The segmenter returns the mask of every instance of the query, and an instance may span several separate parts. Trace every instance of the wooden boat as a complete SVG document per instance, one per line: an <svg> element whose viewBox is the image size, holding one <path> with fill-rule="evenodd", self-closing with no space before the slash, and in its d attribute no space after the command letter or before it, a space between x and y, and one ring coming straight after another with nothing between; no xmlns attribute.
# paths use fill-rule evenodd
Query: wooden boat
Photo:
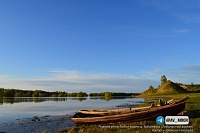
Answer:
<svg viewBox="0 0 200 133"><path fill-rule="evenodd" d="M77 111L80 113L87 114L99 114L100 116L100 114L104 115L109 114L113 114L122 112L126 113L124 112L128 112L133 111L131 112L135 111L144 110L151 108L151 106L145 106L147 107L133 108L121 108L117 109L103 110L81 110Z"/></svg>
<svg viewBox="0 0 200 133"><path fill-rule="evenodd" d="M150 108L147 110L145 110L137 112L132 111L134 112L129 111L128 113L122 112L112 114L114 113L104 115L100 114L86 114L78 112L71 118L76 124L81 124L100 123L116 123L127 122L140 121L152 119L157 117L157 116L176 115L184 110L185 106L185 102L179 102L181 103L177 103L169 105L161 106Z"/></svg>
<svg viewBox="0 0 200 133"><path fill-rule="evenodd" d="M122 112L126 113L132 111L133 113L133 111L137 112L146 110L152 107L150 106L145 106L147 107L132 108L121 108L115 109L105 110L101 109L103 110L86 110L88 109L84 110L80 110L78 111L79 113L88 114L100 114L98 115L103 114L101 115L112 114ZM167 104L172 104L182 102L188 99L190 97L188 96L185 97L179 100L175 100L171 99L168 101L167 100Z"/></svg>
<svg viewBox="0 0 200 133"><path fill-rule="evenodd" d="M184 110L185 106L185 100L189 98L188 97L177 101L172 104L170 104L163 106L150 107L136 110L125 110L117 111L106 113L96 113L98 114L92 113L83 113L79 112L74 115L71 119L77 124L90 124L109 123L116 123L131 122L149 120L154 119L158 116L176 115Z"/></svg>

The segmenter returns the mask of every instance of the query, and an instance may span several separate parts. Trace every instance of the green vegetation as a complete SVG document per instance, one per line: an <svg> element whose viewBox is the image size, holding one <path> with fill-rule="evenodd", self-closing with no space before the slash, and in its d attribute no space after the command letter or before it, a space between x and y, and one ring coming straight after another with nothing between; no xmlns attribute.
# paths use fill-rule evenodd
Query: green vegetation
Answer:
<svg viewBox="0 0 200 133"><path fill-rule="evenodd" d="M111 93L109 92L105 92L105 93L104 97L106 101L110 100L111 98Z"/></svg>
<svg viewBox="0 0 200 133"><path fill-rule="evenodd" d="M4 95L4 88L0 88L0 97L3 97Z"/></svg>
<svg viewBox="0 0 200 133"><path fill-rule="evenodd" d="M161 85L167 82L167 79L165 75L161 76Z"/></svg>
<svg viewBox="0 0 200 133"><path fill-rule="evenodd" d="M169 94L180 93L185 93L189 92L177 84L172 82L169 80L168 81L162 84L157 90L156 94L166 94L171 93Z"/></svg>
<svg viewBox="0 0 200 133"><path fill-rule="evenodd" d="M34 91L30 90L26 90L12 89L8 89L0 88L0 97L86 97L89 95L85 92L75 92L73 93L61 92L55 91L57 92L48 92L40 90L36 90Z"/></svg>
<svg viewBox="0 0 200 133"><path fill-rule="evenodd" d="M194 93L199 93L200 91L200 84L195 84L191 83L191 85L187 84L176 83L178 84L178 85L187 90Z"/></svg>
<svg viewBox="0 0 200 133"><path fill-rule="evenodd" d="M13 97L15 96L15 92L14 89L5 89L3 95L5 97L10 97L8 96Z"/></svg>
<svg viewBox="0 0 200 133"><path fill-rule="evenodd" d="M90 93L89 95L90 97L97 96L104 96L105 94L105 92L100 92L102 93Z"/></svg>
<svg viewBox="0 0 200 133"><path fill-rule="evenodd" d="M143 92L143 95L148 95L155 94L157 91L157 89L153 89L155 88L151 85L150 85L149 89Z"/></svg>
<svg viewBox="0 0 200 133"><path fill-rule="evenodd" d="M86 92L75 92L71 93L58 91L53 92L49 92L40 90L34 90L36 91L30 90L26 90L12 89L8 89L0 88L0 97L87 97L89 95ZM136 96L141 94L139 93L129 93L113 92L103 92L99 93L90 93L89 96L93 97L98 96L106 97L107 99L111 99L111 97L119 96L126 96L130 97L131 96Z"/></svg>

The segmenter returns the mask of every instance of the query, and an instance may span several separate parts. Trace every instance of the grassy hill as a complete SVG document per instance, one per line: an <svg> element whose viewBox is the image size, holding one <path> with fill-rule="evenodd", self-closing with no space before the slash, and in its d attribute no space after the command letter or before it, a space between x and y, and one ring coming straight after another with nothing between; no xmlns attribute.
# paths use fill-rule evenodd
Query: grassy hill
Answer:
<svg viewBox="0 0 200 133"><path fill-rule="evenodd" d="M188 90L180 86L180 85L169 80L161 84L158 88L154 88L151 86L150 85L149 89L143 92L142 95L147 95L162 94L170 94L181 93L185 93L189 92Z"/></svg>
<svg viewBox="0 0 200 133"><path fill-rule="evenodd" d="M185 93L190 92L179 85L170 81L169 79L167 82L162 84L158 89L156 93L157 94L168 94L181 93Z"/></svg>

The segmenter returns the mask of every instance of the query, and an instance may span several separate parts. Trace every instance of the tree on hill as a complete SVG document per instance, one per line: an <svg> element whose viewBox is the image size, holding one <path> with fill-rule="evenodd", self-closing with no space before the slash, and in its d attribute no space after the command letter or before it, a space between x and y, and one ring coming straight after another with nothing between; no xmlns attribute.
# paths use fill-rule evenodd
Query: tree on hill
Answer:
<svg viewBox="0 0 200 133"><path fill-rule="evenodd" d="M161 77L161 86L163 83L167 83L167 79L165 75L164 75L162 76Z"/></svg>

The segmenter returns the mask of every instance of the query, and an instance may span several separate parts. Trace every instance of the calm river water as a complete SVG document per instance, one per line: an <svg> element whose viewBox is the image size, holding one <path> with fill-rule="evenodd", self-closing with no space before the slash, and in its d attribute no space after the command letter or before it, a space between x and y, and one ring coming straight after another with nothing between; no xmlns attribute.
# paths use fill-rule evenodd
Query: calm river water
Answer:
<svg viewBox="0 0 200 133"><path fill-rule="evenodd" d="M35 116L54 115L63 115L67 114L72 115L77 111L81 109L107 109L125 107L133 106L141 103L145 101L144 100L143 98L135 98L131 97L127 98L123 97L117 97L113 98L110 100L104 100L104 99L100 97L74 98L69 97L65 98L25 98L19 97L21 98L0 98L0 123L5 122L16 119L22 118L26 118Z"/></svg>

